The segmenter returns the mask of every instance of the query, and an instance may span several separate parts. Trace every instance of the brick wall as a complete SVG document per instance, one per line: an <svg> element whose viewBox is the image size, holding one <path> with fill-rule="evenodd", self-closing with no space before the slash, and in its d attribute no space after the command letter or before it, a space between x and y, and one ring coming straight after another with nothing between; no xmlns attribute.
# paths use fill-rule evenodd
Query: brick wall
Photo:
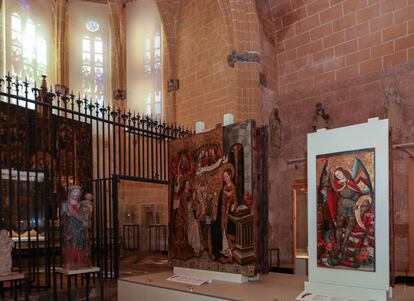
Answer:
<svg viewBox="0 0 414 301"><path fill-rule="evenodd" d="M169 55L167 70L171 78L177 78L180 82L180 89L176 92L169 94L166 99L166 120L175 121L189 127L194 127L195 121L203 120L207 129L214 128L216 124L223 122L223 114L232 113L236 121L254 118L260 123L262 118L261 107L261 93L259 83L259 72L263 70L267 73L269 85L277 90L275 48L272 22L268 13L263 13L266 17L260 29L255 0L237 1L222 0L218 1L198 1L194 0L169 2L162 0L156 0L163 23ZM227 57L234 49L241 52L252 51L258 51L266 63L260 65L236 63L234 69L227 64ZM261 40L260 35L267 38Z"/></svg>
<svg viewBox="0 0 414 301"><path fill-rule="evenodd" d="M267 83L267 88L273 91L277 91L278 87L277 76L277 56L275 56L276 51L275 38L274 32L275 30L272 20L271 11L270 6L268 1L262 0L256 1L256 5L260 28L260 35L261 57L261 72L266 75Z"/></svg>
<svg viewBox="0 0 414 301"><path fill-rule="evenodd" d="M207 129L222 121L223 113L234 112L236 121L249 118L266 123L273 108L278 105L282 122L282 152L278 159L270 159L269 192L270 247L281 247L281 259L284 264L292 263L292 222L291 191L294 180L307 178L305 164L288 165L287 160L306 156L306 134L312 131L312 118L316 102L322 102L331 116L331 128L364 122L371 117L384 117L384 93L389 86L394 86L404 99L405 126L398 134L399 142L413 142L414 90L410 82L414 74L414 0L255 0L255 13L249 12L251 1L204 0L174 1L158 0L166 34L169 55L168 68L163 70L180 81L180 90L169 96L167 120L180 122L193 128L195 120L205 120ZM404 271L407 265L408 233L406 200L407 196L407 155L397 151L394 155L394 174L396 265L397 271ZM226 59L227 55L232 49L260 51L261 65L244 65L236 63L236 68L229 68ZM268 87L259 87L258 72L266 73ZM257 21L259 29L254 28ZM257 41L251 36L257 36Z"/></svg>
<svg viewBox="0 0 414 301"><path fill-rule="evenodd" d="M167 209L168 203L168 185L142 183L127 181L122 181L119 185L119 223L120 235L122 235L123 224L133 223L140 225L140 250L148 250L149 229L146 223L145 211L147 207L152 209L154 213L154 218L153 223L168 224L168 213ZM159 212L159 221L155 221L155 212Z"/></svg>
<svg viewBox="0 0 414 301"><path fill-rule="evenodd" d="M279 89L280 94L284 94L316 87L335 81L340 81L353 78L394 65L402 64L414 58L414 5L414 1L400 0L349 0L341 1L335 0L301 1L275 0L272 9L274 23L281 29L276 31L278 70L280 84Z"/></svg>
<svg viewBox="0 0 414 301"><path fill-rule="evenodd" d="M225 22L216 1L191 1L182 1L179 13L177 36L176 74L180 82L180 88L176 93L176 116L179 123L193 127L196 120L203 120L207 128L213 128L216 123L222 122L223 114L231 111L237 104L233 96L233 90L235 79L235 70L227 65L227 55L231 50Z"/></svg>
<svg viewBox="0 0 414 301"><path fill-rule="evenodd" d="M414 108L414 88L411 83L414 73L413 51L414 43L413 25L414 19L414 1L399 0L375 1L369 0L319 1L280 0L270 2L275 34L278 69L278 94L266 91L263 106L263 113L268 115L272 108L278 105L282 122L282 151L279 158L270 160L269 190L270 206L270 237L269 245L281 247L281 259L284 264L292 263L292 209L291 192L294 181L298 179L306 179L306 167L304 163L288 165L287 160L306 156L306 134L312 131L312 119L316 102L322 102L331 117L330 129L365 122L369 117L384 117L384 94L388 87L393 86L404 99L403 103L405 122L403 128L396 133L394 143L412 142L414 138L413 124ZM407 155L396 150L393 155L393 181L395 233L395 270L405 272L408 262L407 163Z"/></svg>
<svg viewBox="0 0 414 301"><path fill-rule="evenodd" d="M274 105L278 106L282 122L282 141L283 145L280 157L276 159L270 159L269 178L270 230L269 245L281 248L281 259L284 264L291 263L293 234L291 233L292 215L292 207L291 192L294 181L298 179L306 179L306 162L293 165L286 164L289 159L301 158L306 156L307 133L312 132L312 119L316 102L322 102L330 116L330 128L346 126L358 123L366 122L369 117L384 117L384 93L390 85L395 87L403 99L404 107L404 125L400 131L396 132L395 136L400 138L393 143L413 142L414 138L414 88L412 84L412 79L414 75L414 63L410 62L403 65L396 66L379 71L337 84L327 85L320 89L306 91L278 96L277 101ZM395 233L395 257L396 271L405 271L408 263L408 223L407 200L408 196L407 179L407 154L400 151L394 151L393 158L393 181Z"/></svg>

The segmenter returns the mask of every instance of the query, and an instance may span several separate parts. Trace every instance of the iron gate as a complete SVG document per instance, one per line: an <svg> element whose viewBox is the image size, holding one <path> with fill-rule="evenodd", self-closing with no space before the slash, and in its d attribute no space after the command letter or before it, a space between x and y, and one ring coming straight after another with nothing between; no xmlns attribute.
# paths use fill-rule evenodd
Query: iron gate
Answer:
<svg viewBox="0 0 414 301"><path fill-rule="evenodd" d="M191 135L192 132L183 128L128 111L122 111L70 93L47 89L45 76L40 87L32 86L8 75L0 80L0 227L8 230L15 243L13 255L13 266L20 272L26 273L29 277L33 288L48 288L56 285L55 268L62 264L62 222L60 218L60 207L62 202L66 200L68 187L74 184L81 185L84 192L94 193L93 240L92 255L94 264L101 267L105 279L116 278L119 274L119 235L117 225L116 181L123 177L148 182L166 183L168 179L168 140Z"/></svg>

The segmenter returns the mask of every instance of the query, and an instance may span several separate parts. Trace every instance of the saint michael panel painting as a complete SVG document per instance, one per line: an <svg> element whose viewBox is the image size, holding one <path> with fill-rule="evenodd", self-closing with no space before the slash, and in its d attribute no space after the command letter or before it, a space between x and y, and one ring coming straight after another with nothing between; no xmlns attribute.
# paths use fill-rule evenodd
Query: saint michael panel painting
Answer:
<svg viewBox="0 0 414 301"><path fill-rule="evenodd" d="M316 158L317 186L317 245L318 267L355 270L371 272L375 272L375 149L363 149L352 151L320 155Z"/></svg>

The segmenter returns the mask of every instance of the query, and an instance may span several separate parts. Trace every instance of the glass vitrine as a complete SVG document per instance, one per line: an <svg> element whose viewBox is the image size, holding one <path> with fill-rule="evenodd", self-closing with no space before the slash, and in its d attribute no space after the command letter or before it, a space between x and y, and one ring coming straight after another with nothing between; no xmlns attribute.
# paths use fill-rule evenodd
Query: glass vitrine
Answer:
<svg viewBox="0 0 414 301"><path fill-rule="evenodd" d="M293 216L293 254L292 254L294 265L294 273L300 275L308 275L308 199L306 182L304 179L299 181L295 181L292 192L293 210L292 214Z"/></svg>

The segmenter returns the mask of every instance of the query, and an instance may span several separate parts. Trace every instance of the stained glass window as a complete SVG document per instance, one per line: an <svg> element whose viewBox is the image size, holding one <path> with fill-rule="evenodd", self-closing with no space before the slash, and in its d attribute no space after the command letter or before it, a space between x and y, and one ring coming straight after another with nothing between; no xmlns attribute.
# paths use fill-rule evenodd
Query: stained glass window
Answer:
<svg viewBox="0 0 414 301"><path fill-rule="evenodd" d="M159 116L161 114L162 110L161 93L161 91L156 91L155 96L155 115Z"/></svg>
<svg viewBox="0 0 414 301"><path fill-rule="evenodd" d="M160 33L158 30L154 35L154 49L153 56L154 54L153 63L153 67L155 74L159 74L159 73L161 69L161 38Z"/></svg>
<svg viewBox="0 0 414 301"><path fill-rule="evenodd" d="M91 34L83 36L82 41L82 90L84 95L89 99L93 99L100 104L104 104L104 91L105 89L104 66L103 62L104 58L104 52L103 41L99 34L99 23L92 21L86 22L85 27Z"/></svg>
<svg viewBox="0 0 414 301"><path fill-rule="evenodd" d="M39 85L42 79L42 75L48 75L48 84L53 84L53 79L48 73L52 67L50 63L50 53L49 44L51 29L50 5L45 4L45 1L34 0L29 2L11 1L5 3L4 17L5 33L5 62L3 71L8 72L14 78L18 77L21 80L27 80L32 87L35 81ZM34 93L29 88L28 95L29 99L34 99ZM34 104L27 102L28 108L34 108ZM25 106L27 103L22 101L18 104ZM23 88L19 90L20 94L24 94ZM16 91L12 89L13 94Z"/></svg>
<svg viewBox="0 0 414 301"><path fill-rule="evenodd" d="M152 35L148 34L145 41L144 64L144 69L145 75L152 83L151 91L148 95L149 99L147 99L146 110L148 115L150 115L156 118L160 118L162 113L162 101L161 84L160 86L161 78L161 41L160 28L156 28L156 31L151 34Z"/></svg>
<svg viewBox="0 0 414 301"><path fill-rule="evenodd" d="M95 21L89 20L91 21L86 22L85 26L87 30L92 31L90 32L95 32L99 30L99 23Z"/></svg>
<svg viewBox="0 0 414 301"><path fill-rule="evenodd" d="M156 4L154 0L139 0L141 1L128 2L127 7L127 79L128 104L131 108L149 115L156 119L161 119L163 106L162 93L162 43L161 22Z"/></svg>
<svg viewBox="0 0 414 301"><path fill-rule="evenodd" d="M151 109L152 107L152 94L150 91L147 95L146 103L146 107L145 114L150 115L151 115L152 111Z"/></svg>
<svg viewBox="0 0 414 301"><path fill-rule="evenodd" d="M146 76L156 75L160 74L161 66L161 38L160 33L161 32L157 31L151 35L147 34L145 41L144 62L144 68Z"/></svg>
<svg viewBox="0 0 414 301"><path fill-rule="evenodd" d="M11 69L11 74L13 77L17 76L20 78L27 78L29 82L33 83L36 79L38 81L41 79L41 75L47 75L47 45L44 36L41 31L40 25L36 25L31 18L24 18L18 13L14 12L11 16L11 43L10 47Z"/></svg>
<svg viewBox="0 0 414 301"><path fill-rule="evenodd" d="M79 91L82 98L86 97L89 102L105 105L109 105L111 83L110 80L110 27L108 5L89 1L69 1L68 11L69 17L69 59L70 63L69 68L69 86L71 90Z"/></svg>

